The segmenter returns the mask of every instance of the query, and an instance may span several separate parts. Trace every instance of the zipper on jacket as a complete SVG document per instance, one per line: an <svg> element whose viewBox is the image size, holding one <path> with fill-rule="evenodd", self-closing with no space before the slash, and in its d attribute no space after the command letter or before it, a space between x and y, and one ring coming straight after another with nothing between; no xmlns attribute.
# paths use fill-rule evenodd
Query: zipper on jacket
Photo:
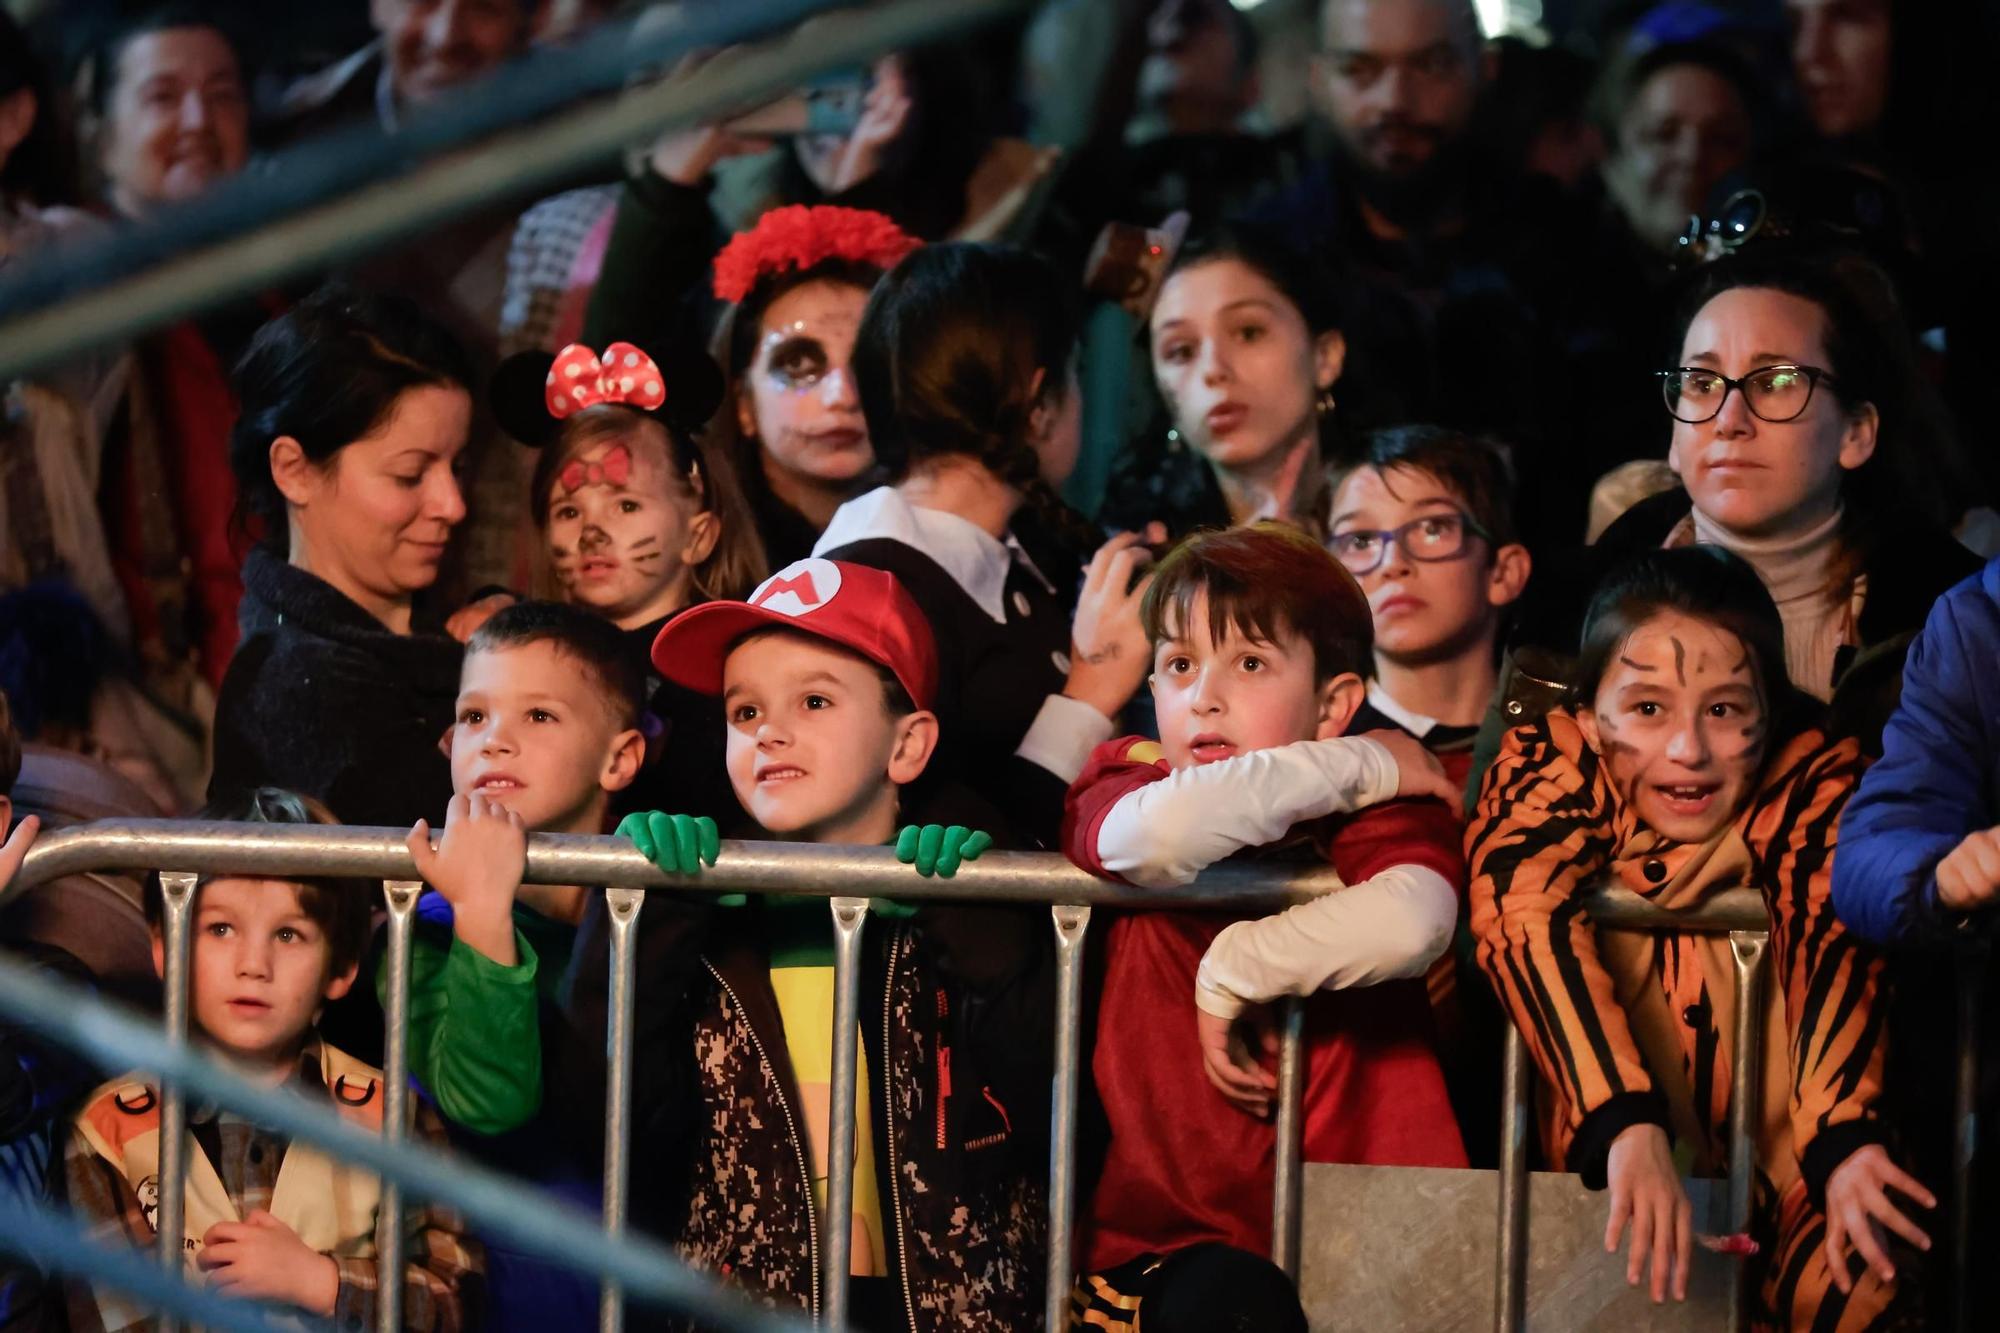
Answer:
<svg viewBox="0 0 2000 1333"><path fill-rule="evenodd" d="M937 1082L936 1149L941 1152L947 1148L948 1128L948 1103L952 1094L951 1071L951 1049L942 1035L948 1031L949 1005L945 988L939 987L936 992L936 1002L939 1036L936 1042L937 1052Z"/></svg>
<svg viewBox="0 0 2000 1333"><path fill-rule="evenodd" d="M799 1166L807 1200L808 1258L811 1276L810 1309L814 1322L820 1318L821 1300L818 1239L816 1221L817 1205L813 1179L793 1111L786 1098L782 1082L747 1016L747 1011L729 983L707 958L702 957L703 964L728 996L762 1064L771 1074L777 1099L785 1118L789 1137Z"/></svg>
<svg viewBox="0 0 2000 1333"><path fill-rule="evenodd" d="M900 1173L896 1155L896 1127L891 1119L895 1108L894 1063L891 1047L894 1005L896 962L908 935L900 930L890 943L883 1004L884 1014L882 1060L885 1096L882 1111L886 1132L892 1191L892 1211L894 1219L902 1295L911 1333L919 1333L911 1292L900 1189Z"/></svg>

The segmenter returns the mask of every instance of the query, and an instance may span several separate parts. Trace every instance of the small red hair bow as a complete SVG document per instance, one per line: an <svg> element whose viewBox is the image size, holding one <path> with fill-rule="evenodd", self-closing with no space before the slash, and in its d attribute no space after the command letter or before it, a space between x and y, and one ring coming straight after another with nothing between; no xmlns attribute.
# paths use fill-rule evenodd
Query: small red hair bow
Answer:
<svg viewBox="0 0 2000 1333"><path fill-rule="evenodd" d="M626 446L622 443L612 446L601 459L587 463L579 458L573 458L563 466L558 475L558 483L566 494L575 492L587 485L599 484L614 487L623 487L629 482L631 470L631 454Z"/></svg>
<svg viewBox="0 0 2000 1333"><path fill-rule="evenodd" d="M551 416L563 420L583 409L604 403L622 403L646 412L662 407L666 396L663 378L658 366L646 352L627 342L616 342L607 347L602 359L584 344L570 344L558 354L546 380L545 401Z"/></svg>

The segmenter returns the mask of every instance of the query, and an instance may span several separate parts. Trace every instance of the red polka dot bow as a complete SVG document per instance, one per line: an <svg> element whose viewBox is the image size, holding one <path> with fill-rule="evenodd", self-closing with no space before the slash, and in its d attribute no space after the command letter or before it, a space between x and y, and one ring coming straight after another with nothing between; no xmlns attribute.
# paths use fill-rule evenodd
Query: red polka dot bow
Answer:
<svg viewBox="0 0 2000 1333"><path fill-rule="evenodd" d="M603 403L622 403L646 412L659 408L665 400L664 382L658 366L647 353L630 343L616 342L607 347L601 360L587 345L571 344L558 354L546 380L545 399L548 410L556 419L565 419L583 409Z"/></svg>

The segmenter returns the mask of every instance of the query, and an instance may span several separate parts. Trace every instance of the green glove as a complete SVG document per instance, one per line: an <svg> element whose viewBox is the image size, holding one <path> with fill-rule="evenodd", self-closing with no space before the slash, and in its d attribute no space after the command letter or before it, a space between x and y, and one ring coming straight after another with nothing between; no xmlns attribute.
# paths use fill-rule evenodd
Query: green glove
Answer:
<svg viewBox="0 0 2000 1333"><path fill-rule="evenodd" d="M615 833L630 840L639 852L665 873L692 877L699 874L704 865L713 866L718 858L720 841L717 826L711 818L653 812L633 812L622 819ZM741 906L745 900L743 895L733 894L717 898L718 906Z"/></svg>
<svg viewBox="0 0 2000 1333"><path fill-rule="evenodd" d="M897 841L897 857L903 864L913 864L919 876L953 877L961 863L974 861L992 845L992 839L987 833L956 825L949 827L932 824L920 826L912 825L902 828Z"/></svg>

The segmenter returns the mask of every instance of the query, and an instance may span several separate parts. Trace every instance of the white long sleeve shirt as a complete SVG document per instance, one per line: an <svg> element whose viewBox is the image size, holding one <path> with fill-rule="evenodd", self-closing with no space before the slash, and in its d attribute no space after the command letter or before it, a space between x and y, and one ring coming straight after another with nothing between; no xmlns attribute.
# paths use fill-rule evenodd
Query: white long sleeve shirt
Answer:
<svg viewBox="0 0 2000 1333"><path fill-rule="evenodd" d="M1126 795L1104 816L1096 846L1103 867L1140 886L1161 887L1189 883L1203 868L1244 848L1277 842L1297 823L1358 810L1396 796L1397 768L1387 749L1363 737L1301 742L1183 769ZM1427 865L1397 865L1362 881L1261 919L1234 923L1219 934L1201 961L1195 999L1204 1012L1231 1019L1252 1003L1420 975L1448 947L1456 925L1458 900L1451 883Z"/></svg>

